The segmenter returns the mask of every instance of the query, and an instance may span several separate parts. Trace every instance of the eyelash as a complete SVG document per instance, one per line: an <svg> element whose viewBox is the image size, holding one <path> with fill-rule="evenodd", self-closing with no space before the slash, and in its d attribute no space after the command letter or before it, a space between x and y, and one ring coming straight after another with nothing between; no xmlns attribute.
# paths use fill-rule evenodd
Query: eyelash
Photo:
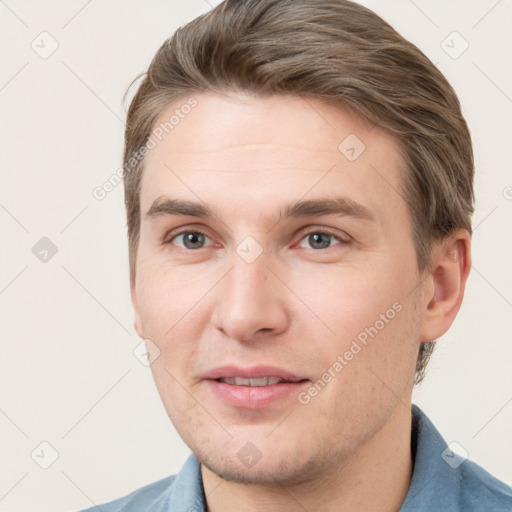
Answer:
<svg viewBox="0 0 512 512"><path fill-rule="evenodd" d="M349 245L351 242L351 240L342 238L338 235L331 231L325 228L320 229L316 228L317 229L310 229L301 233L301 236L299 242L300 243L303 239L312 234L318 234L327 235L337 240L340 243L334 245ZM173 240L182 235L189 233L199 234L204 236L210 238L205 232L199 230L191 229L185 229L175 233L167 234L164 238L164 245L172 244ZM326 248L316 249L310 248L317 252L332 248L334 246L330 246ZM200 250L206 247L202 247L197 249L190 249L180 247L178 248L188 251Z"/></svg>

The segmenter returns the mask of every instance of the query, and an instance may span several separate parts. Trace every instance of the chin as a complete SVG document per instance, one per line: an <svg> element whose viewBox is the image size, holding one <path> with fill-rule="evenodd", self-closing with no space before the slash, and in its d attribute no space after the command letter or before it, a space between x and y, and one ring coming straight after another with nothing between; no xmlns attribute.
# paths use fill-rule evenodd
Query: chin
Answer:
<svg viewBox="0 0 512 512"><path fill-rule="evenodd" d="M265 456L265 453L261 453L261 458L249 468L242 460L243 454L239 456L239 451L234 451L231 455L221 454L217 450L213 452L206 450L193 450L199 461L209 470L224 480L237 483L269 486L276 485L292 485L304 483L314 477L317 473L325 471L325 464L329 464L328 457L323 456L317 452L310 455L296 449L292 450L283 450L279 453L277 448L271 450L267 447L266 452L271 451L271 455Z"/></svg>

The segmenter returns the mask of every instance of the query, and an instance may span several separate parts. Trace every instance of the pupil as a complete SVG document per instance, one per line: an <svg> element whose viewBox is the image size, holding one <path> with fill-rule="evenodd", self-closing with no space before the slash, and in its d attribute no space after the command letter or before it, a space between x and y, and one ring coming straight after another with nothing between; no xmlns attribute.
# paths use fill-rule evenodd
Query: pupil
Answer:
<svg viewBox="0 0 512 512"><path fill-rule="evenodd" d="M310 242L313 247L318 247L318 244L323 248L329 247L329 236L331 235L326 235L323 244L321 238L325 236L324 235L320 233L315 233L310 235Z"/></svg>
<svg viewBox="0 0 512 512"><path fill-rule="evenodd" d="M188 248L195 248L202 243L202 235L198 233L188 233L185 238L185 246Z"/></svg>

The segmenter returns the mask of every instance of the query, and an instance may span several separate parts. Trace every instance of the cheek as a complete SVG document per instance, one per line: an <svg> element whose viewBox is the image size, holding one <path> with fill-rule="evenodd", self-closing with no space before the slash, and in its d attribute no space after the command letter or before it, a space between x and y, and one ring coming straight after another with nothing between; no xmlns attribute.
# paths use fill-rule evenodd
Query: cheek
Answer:
<svg viewBox="0 0 512 512"><path fill-rule="evenodd" d="M202 300L208 292L212 285L204 278L204 274L196 271L192 272L184 272L168 267L148 266L141 270L137 285L137 297L142 323L147 335L161 341L174 338L175 334L185 326L189 327L195 323L190 321L196 316Z"/></svg>
<svg viewBox="0 0 512 512"><path fill-rule="evenodd" d="M184 385L188 382L190 370L196 361L200 359L199 342L210 316L206 310L208 306L207 295L213 284L203 277L204 273L164 268L148 267L141 272L137 292L144 335L155 343L160 351L160 356L152 363L151 368L156 383L165 403L170 395L179 402L181 394L180 384Z"/></svg>
<svg viewBox="0 0 512 512"><path fill-rule="evenodd" d="M379 322L381 315L394 318L396 312L392 305L403 300L402 287L392 280L388 280L383 276L392 274L386 271L372 272L367 269L350 268L327 269L323 277L319 272L308 277L300 276L292 286L298 298L302 300L308 307L310 311L316 314L319 327L326 336L338 340L349 341L361 332Z"/></svg>
<svg viewBox="0 0 512 512"><path fill-rule="evenodd" d="M317 315L308 314L308 320L301 319L302 332L307 334L307 339L315 341L315 353L311 360L320 376L337 362L341 364L343 369L338 365L335 379L344 389L355 388L372 394L372 386L381 388L377 375L369 375L372 369L388 381L393 380L393 373L400 369L402 375L408 374L414 365L417 352L416 335L413 331L418 319L413 306L416 299L410 292L414 287L414 270L402 267L404 272L399 271L395 262L389 261L387 265L380 265L374 269L339 268L325 273L325 280L317 275L294 282L297 296L302 297L310 310Z"/></svg>

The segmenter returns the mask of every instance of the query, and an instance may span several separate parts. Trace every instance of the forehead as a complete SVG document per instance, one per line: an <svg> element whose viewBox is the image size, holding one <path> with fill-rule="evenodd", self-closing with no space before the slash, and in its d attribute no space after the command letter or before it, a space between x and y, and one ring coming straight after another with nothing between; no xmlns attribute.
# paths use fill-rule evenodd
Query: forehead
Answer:
<svg viewBox="0 0 512 512"><path fill-rule="evenodd" d="M391 135L363 118L340 107L327 104L318 100L286 96L277 96L266 98L246 96L225 96L208 93L185 97L171 105L156 121L152 134L153 146L146 157L141 189L141 210L147 211L155 199L166 194L196 201L215 202L227 206L249 200L254 208L264 208L271 203L286 203L307 195L309 199L328 193L342 194L372 209L379 209L383 202L390 205L404 201L400 191L402 160L398 143Z"/></svg>

